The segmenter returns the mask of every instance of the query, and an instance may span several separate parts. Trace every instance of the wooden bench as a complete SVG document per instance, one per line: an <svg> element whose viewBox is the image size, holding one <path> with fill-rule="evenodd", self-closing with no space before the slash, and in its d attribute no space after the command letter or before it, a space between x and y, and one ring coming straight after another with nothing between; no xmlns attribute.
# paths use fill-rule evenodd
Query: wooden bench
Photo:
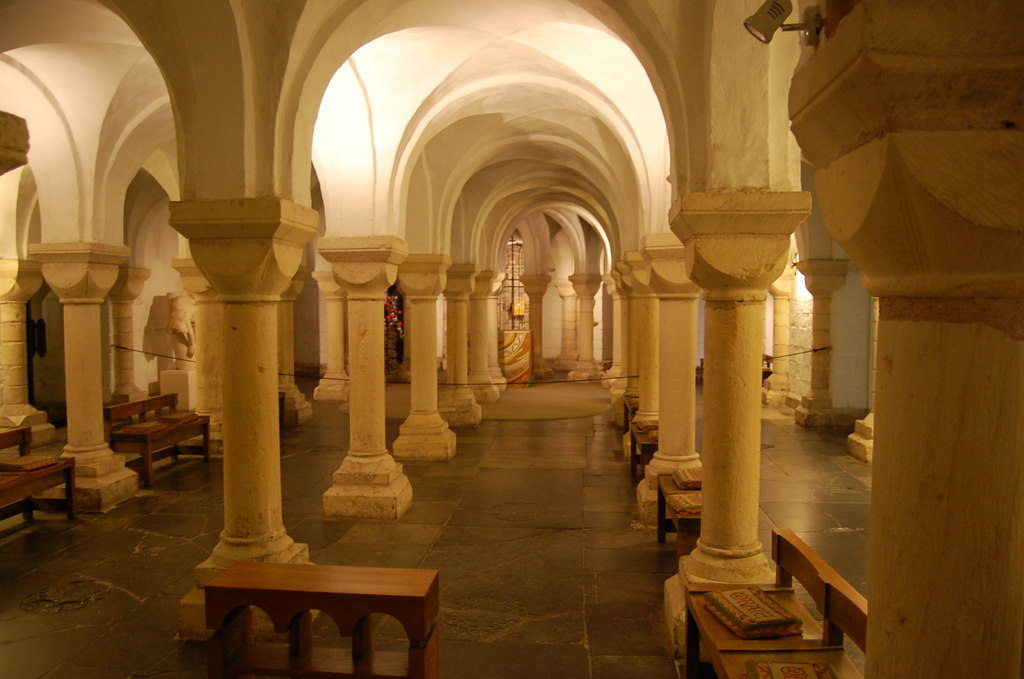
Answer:
<svg viewBox="0 0 1024 679"><path fill-rule="evenodd" d="M75 494L75 459L71 457L57 457L44 460L49 463L44 466L17 471L0 471L0 518L6 518L21 512L26 520L31 520L35 509L65 511L68 519L74 519L76 515ZM19 450L19 459L40 458L44 456L30 455L31 427L20 427L0 432L0 449L17 446ZM62 484L65 486L65 498L37 498L32 495Z"/></svg>
<svg viewBox="0 0 1024 679"><path fill-rule="evenodd" d="M792 531L773 531L773 558L777 566L776 583L760 586L779 603L802 620L804 633L770 639L742 639L734 634L705 608L703 595L705 591L734 589L741 585L689 585L687 595L686 650L686 679L698 679L700 653L705 652L719 679L746 679L748 661L810 662L833 666L839 679L863 679L843 649L845 634L862 650L866 648L867 601ZM794 578L805 588L822 619L821 624L798 599L792 587Z"/></svg>
<svg viewBox="0 0 1024 679"><path fill-rule="evenodd" d="M151 486L153 461L171 456L176 460L179 453L178 444L202 436L201 450L205 460L209 462L209 417L176 410L177 394L171 393L104 407L104 425L105 437L114 452L139 455L142 462L142 481L144 486Z"/></svg>
<svg viewBox="0 0 1024 679"><path fill-rule="evenodd" d="M205 587L206 625L216 631L208 643L208 677L264 675L296 677L346 678L351 677L408 677L418 679L439 679L439 631L435 629L439 606L438 572L434 570L237 562L211 580ZM408 652L374 651L369 619L372 613L384 613L397 619L404 627L409 643ZM342 635L352 637L352 650L312 646L311 611L315 609L331 617ZM279 634L287 633L288 643L256 642L251 606L260 608L268 616Z"/></svg>
<svg viewBox="0 0 1024 679"><path fill-rule="evenodd" d="M667 496L690 492L700 492L680 489L673 480L671 474L658 474L657 514L657 539L658 543L664 543L668 532L675 532L677 537L676 544L677 555L681 556L691 553L695 547L700 534L700 516L684 516L673 509L666 501Z"/></svg>
<svg viewBox="0 0 1024 679"><path fill-rule="evenodd" d="M630 471L632 475L638 466L641 477L644 474L644 469L658 449L658 429L646 430L640 428L634 423L630 423L629 427L630 443Z"/></svg>

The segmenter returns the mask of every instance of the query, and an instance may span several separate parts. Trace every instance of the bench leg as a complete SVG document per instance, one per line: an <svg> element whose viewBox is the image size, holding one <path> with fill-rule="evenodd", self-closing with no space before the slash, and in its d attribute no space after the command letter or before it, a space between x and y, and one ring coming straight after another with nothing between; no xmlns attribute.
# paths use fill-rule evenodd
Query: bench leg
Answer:
<svg viewBox="0 0 1024 679"><path fill-rule="evenodd" d="M686 641L685 654L685 679L699 679L700 671L700 641L699 630L696 623L687 609L684 614L685 618Z"/></svg>
<svg viewBox="0 0 1024 679"><path fill-rule="evenodd" d="M152 451L148 449L143 454L143 486L148 488L152 486L153 462Z"/></svg>
<svg viewBox="0 0 1024 679"><path fill-rule="evenodd" d="M209 423L203 426L203 431L202 435L204 460L207 464L210 460L210 449L209 442L210 444Z"/></svg>
<svg viewBox="0 0 1024 679"><path fill-rule="evenodd" d="M410 640L410 645L408 661L409 673L409 679L440 679L439 658L440 630L435 626L425 642L421 641L417 642Z"/></svg>
<svg viewBox="0 0 1024 679"><path fill-rule="evenodd" d="M657 543L664 543L666 534L665 526L666 516L666 509L665 498L659 485L657 496Z"/></svg>
<svg viewBox="0 0 1024 679"><path fill-rule="evenodd" d="M64 471L65 479L65 507L67 518L71 520L75 519L77 512L76 508L75 473L75 467L70 467Z"/></svg>

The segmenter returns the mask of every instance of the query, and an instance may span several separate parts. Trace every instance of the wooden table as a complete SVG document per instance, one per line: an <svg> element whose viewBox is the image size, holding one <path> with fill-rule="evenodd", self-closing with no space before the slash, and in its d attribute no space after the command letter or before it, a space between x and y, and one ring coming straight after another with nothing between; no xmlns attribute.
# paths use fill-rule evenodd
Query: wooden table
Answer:
<svg viewBox="0 0 1024 679"><path fill-rule="evenodd" d="M408 677L418 679L439 678L439 632L434 628L439 609L438 571L434 570L285 564L238 562L211 580L205 587L207 627L217 631L208 643L208 677L262 675L329 678L366 677ZM397 619L404 627L409 643L408 653L373 651L369 619L370 613L384 613ZM312 646L311 610L318 610L334 619L341 635L352 637L352 651ZM250 605L265 611L279 633L288 633L288 643L256 643Z"/></svg>
<svg viewBox="0 0 1024 679"><path fill-rule="evenodd" d="M34 470L14 472L0 472L0 518L6 518L21 512L26 519L32 519L34 509L65 511L68 519L74 519L76 515L75 496L75 459L71 457L58 457L54 464ZM52 488L63 483L65 487L66 498L38 498L32 496L38 492Z"/></svg>

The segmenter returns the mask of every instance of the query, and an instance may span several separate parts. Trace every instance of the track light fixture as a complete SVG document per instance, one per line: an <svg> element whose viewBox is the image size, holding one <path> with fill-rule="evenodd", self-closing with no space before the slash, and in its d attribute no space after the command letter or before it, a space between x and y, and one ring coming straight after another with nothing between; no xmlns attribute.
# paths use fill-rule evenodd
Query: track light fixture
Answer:
<svg viewBox="0 0 1024 679"><path fill-rule="evenodd" d="M745 20L744 26L755 38L764 43L770 43L776 30L790 31L799 30L803 32L805 44L815 47L819 42L819 35L822 29L824 22L818 6L807 7L803 13L802 22L798 24L785 24L785 20L792 12L792 0L766 0L762 6L752 15Z"/></svg>

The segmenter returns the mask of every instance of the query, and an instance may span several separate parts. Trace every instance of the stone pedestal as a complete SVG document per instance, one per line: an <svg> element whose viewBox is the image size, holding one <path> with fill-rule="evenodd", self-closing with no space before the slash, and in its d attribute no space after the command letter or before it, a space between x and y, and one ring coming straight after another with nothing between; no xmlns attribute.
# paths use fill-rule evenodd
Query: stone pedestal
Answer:
<svg viewBox="0 0 1024 679"><path fill-rule="evenodd" d="M795 408L799 405L799 399L791 393L790 380L790 355L793 350L790 343L791 311L791 292L793 281L791 270L787 267L782 276L771 284L770 291L773 297L773 347L772 374L762 387L763 402L770 404Z"/></svg>
<svg viewBox="0 0 1024 679"><path fill-rule="evenodd" d="M1006 86L1024 78L1019 49L1022 18L1019 3L1004 0L984 6L953 5L932 20L905 30L935 5L918 0L897 3L863 0L830 18L831 33L795 75L789 97L793 128L806 158L816 167L816 186L826 226L861 272L866 291L879 298L874 414L875 426L868 577L871 601L865 674L867 679L937 676L1019 677L1022 670L1021 640L1024 635L1024 457L1024 277L1023 184L1019 164L1024 151L1018 88Z"/></svg>
<svg viewBox="0 0 1024 679"><path fill-rule="evenodd" d="M447 270L450 265L450 258L444 255L412 254L399 266L399 286L405 298L405 312L407 319L411 319L411 332L407 333L406 350L411 359L411 411L393 445L394 455L399 459L447 460L455 455L456 437L438 411L438 385L436 363L437 350L436 341L437 324L436 309L437 297L445 287Z"/></svg>
<svg viewBox="0 0 1024 679"><path fill-rule="evenodd" d="M314 271L313 276L317 283L321 296L324 301L326 331L325 336L327 359L326 371L312 395L315 400L344 402L348 400L349 392L349 379L345 367L344 289L336 281L332 271Z"/></svg>
<svg viewBox="0 0 1024 679"><path fill-rule="evenodd" d="M802 260L797 265L798 270L805 275L805 285L814 297L812 316L812 348L826 348L811 354L811 379L810 392L802 397L800 405L794 412L795 422L802 427L852 430L854 420L865 413L861 410L835 407L832 400L831 381L832 359L832 297L845 283L849 263L845 260Z"/></svg>
<svg viewBox="0 0 1024 679"><path fill-rule="evenodd" d="M223 313L223 438L224 528L209 558L197 566L193 574L196 587L182 599L179 609L179 637L198 640L207 637L204 617L202 587L216 574L237 561L262 561L280 563L308 563L308 546L293 541L283 526L277 387L277 304L281 293L287 288L302 259L304 245L317 231L318 215L313 210L285 201L269 198L171 202L171 225L188 239L193 259L217 294Z"/></svg>
<svg viewBox="0 0 1024 679"><path fill-rule="evenodd" d="M554 284L562 302L561 312L562 320L561 346L559 355L552 364L553 369L569 371L574 368L578 359L577 340L577 297L571 282L567 279L555 279Z"/></svg>
<svg viewBox="0 0 1024 679"><path fill-rule="evenodd" d="M87 511L103 511L132 496L138 490L138 475L124 466L124 459L111 451L103 436L103 396L100 304L118 277L118 265L128 257L127 247L95 243L71 243L47 243L30 245L30 255L42 263L42 274L48 285L60 298L64 315L65 365L68 428L68 443L64 450L64 456L74 456L76 460L76 488L79 507Z"/></svg>
<svg viewBox="0 0 1024 679"><path fill-rule="evenodd" d="M672 229L688 249L688 276L704 290L705 308L704 418L702 447L704 502L700 537L696 549L682 560L681 569L689 581L740 583L771 582L775 575L759 539L760 430L760 394L765 290L781 273L786 263L792 232L810 211L810 196L806 193L766 193L686 194L673 209Z"/></svg>
<svg viewBox="0 0 1024 679"><path fill-rule="evenodd" d="M467 383L468 371L468 301L477 274L472 264L457 264L448 269L444 291L447 307L446 339L448 362L446 374L447 382L439 391L439 412L451 427L477 427L482 419L481 409Z"/></svg>
<svg viewBox="0 0 1024 679"><path fill-rule="evenodd" d="M546 380L552 378L553 372L543 355L543 344L544 322L543 300L551 280L551 276L544 274L531 274L520 277L529 301L529 328L532 334L533 368L534 380Z"/></svg>
<svg viewBox="0 0 1024 679"><path fill-rule="evenodd" d="M139 388L135 383L134 371L135 357L134 329L133 306L151 272L147 269L120 266L118 277L109 294L113 324L113 356L115 384L110 398L115 403L140 399L149 396L147 392Z"/></svg>
<svg viewBox="0 0 1024 679"><path fill-rule="evenodd" d="M575 367L569 372L569 379L586 380L603 377L603 370L601 366L594 358L594 318L595 296L600 288L601 282L601 276L597 274L573 274L569 279L577 296L577 306L578 310L577 323L577 333L578 360Z"/></svg>
<svg viewBox="0 0 1024 679"><path fill-rule="evenodd" d="M491 291L497 278L504 275L494 271L481 271L476 274L470 299L469 371L467 379L477 403L492 403L498 400L501 390L494 382L488 367L490 334L487 324L490 317L488 306L491 301Z"/></svg>
<svg viewBox="0 0 1024 679"><path fill-rule="evenodd" d="M194 301L195 341L195 392L194 409L196 413L210 418L210 448L212 454L223 454L223 399L222 376L224 368L223 307L217 300L216 292L204 274L191 258L172 259L172 265L179 273L184 288Z"/></svg>
<svg viewBox="0 0 1024 679"><path fill-rule="evenodd" d="M645 469L645 477L636 488L641 520L647 526L656 527L657 475L702 466L695 447L696 405L695 371L697 359L697 310L698 288L686 275L686 249L672 233L646 235L641 252L650 265L650 287L657 297L659 308L659 409L658 449Z"/></svg>
<svg viewBox="0 0 1024 679"><path fill-rule="evenodd" d="M32 428L32 446L46 445L54 439L54 426L47 421L47 414L35 408L28 400L28 374L26 354L26 303L39 288L42 282L41 265L34 260L0 260L0 359L4 376L3 391L3 404L0 408L0 427L8 428L28 426Z"/></svg>
<svg viewBox="0 0 1024 679"><path fill-rule="evenodd" d="M333 474L333 486L322 495L325 518L398 519L411 506L413 491L408 479L386 448L385 427L384 325L382 321L387 290L396 279L398 267L406 258L407 250L403 241L391 236L322 238L319 243L320 254L331 263L336 280L345 287L348 301L348 322L350 358L350 447L341 465Z"/></svg>
<svg viewBox="0 0 1024 679"><path fill-rule="evenodd" d="M282 293L278 308L278 390L284 394L283 415L283 425L288 428L308 423L312 418L312 407L296 384L294 377L295 370L294 355L294 302L303 289L308 272L306 266L299 266L288 287Z"/></svg>
<svg viewBox="0 0 1024 679"><path fill-rule="evenodd" d="M626 340L626 328L628 324L625 307L619 281L619 274L613 271L603 277L605 287L612 299L612 364L604 374L605 378L601 385L613 391L612 399L616 390L621 394L625 389L625 380L621 378L626 374L623 357Z"/></svg>

